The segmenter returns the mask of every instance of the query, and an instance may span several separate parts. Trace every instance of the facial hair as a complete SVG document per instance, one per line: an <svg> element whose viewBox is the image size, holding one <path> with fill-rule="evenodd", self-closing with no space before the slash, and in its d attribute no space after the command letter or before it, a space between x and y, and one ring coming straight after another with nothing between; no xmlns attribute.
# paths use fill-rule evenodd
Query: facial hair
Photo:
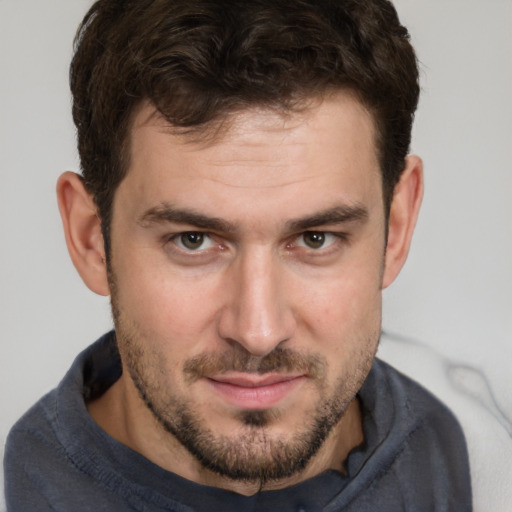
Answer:
<svg viewBox="0 0 512 512"><path fill-rule="evenodd" d="M111 300L117 339L124 370L128 372L141 398L161 426L178 441L207 469L223 477L237 481L265 483L290 477L304 469L340 420L362 385L371 367L374 352L369 349L360 355L360 363L353 372L339 376L334 384L329 387L326 380L327 360L318 354L304 354L292 349L278 347L264 357L254 356L237 344L231 346L228 351L220 353L204 353L186 360L182 369L184 382L190 386L199 379L231 371L263 374L267 373L294 372L307 375L316 387L319 399L316 406L309 411L292 436L285 440L277 437L273 431L273 425L278 425L283 413L278 409L239 411L237 418L240 427L229 436L219 433L208 427L204 417L187 397L180 395L165 385L166 378L161 378L163 370L159 364L159 354L149 352L147 338L136 325L124 315L117 298L117 288L111 273ZM376 343L362 342L362 347L374 347Z"/></svg>

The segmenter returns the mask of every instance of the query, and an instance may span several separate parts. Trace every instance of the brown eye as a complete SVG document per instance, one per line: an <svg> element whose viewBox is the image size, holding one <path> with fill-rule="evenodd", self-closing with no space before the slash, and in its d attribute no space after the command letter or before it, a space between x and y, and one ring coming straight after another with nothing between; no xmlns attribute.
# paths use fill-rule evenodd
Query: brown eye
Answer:
<svg viewBox="0 0 512 512"><path fill-rule="evenodd" d="M195 250L200 249L204 242L205 237L203 233L199 232L184 232L179 237L179 245L181 245L186 249L191 250Z"/></svg>
<svg viewBox="0 0 512 512"><path fill-rule="evenodd" d="M306 232L302 235L305 246L314 249L318 249L322 247L325 243L326 237L325 233L321 232Z"/></svg>

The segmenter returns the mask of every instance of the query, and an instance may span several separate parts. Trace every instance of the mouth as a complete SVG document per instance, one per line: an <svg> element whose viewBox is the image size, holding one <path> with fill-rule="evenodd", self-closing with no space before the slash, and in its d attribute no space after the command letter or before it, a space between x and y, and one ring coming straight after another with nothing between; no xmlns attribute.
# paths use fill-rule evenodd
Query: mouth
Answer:
<svg viewBox="0 0 512 512"><path fill-rule="evenodd" d="M206 379L215 392L224 400L236 408L248 410L261 410L268 409L276 405L287 397L307 379L306 375L274 374L263 375L241 374L235 375L225 375L212 377Z"/></svg>

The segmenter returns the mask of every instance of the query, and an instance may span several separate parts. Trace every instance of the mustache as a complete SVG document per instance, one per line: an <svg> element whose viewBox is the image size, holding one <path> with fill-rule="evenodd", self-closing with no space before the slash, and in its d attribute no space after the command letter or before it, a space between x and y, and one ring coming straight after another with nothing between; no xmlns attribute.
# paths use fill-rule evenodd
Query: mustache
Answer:
<svg viewBox="0 0 512 512"><path fill-rule="evenodd" d="M205 353L189 358L184 365L184 373L188 382L191 383L201 378L226 373L232 371L238 372L263 374L268 373L290 373L295 372L307 375L314 378L322 378L325 374L327 364L324 358L316 354L304 354L292 349L278 347L265 356L255 356L247 351L242 347L237 347L223 353Z"/></svg>

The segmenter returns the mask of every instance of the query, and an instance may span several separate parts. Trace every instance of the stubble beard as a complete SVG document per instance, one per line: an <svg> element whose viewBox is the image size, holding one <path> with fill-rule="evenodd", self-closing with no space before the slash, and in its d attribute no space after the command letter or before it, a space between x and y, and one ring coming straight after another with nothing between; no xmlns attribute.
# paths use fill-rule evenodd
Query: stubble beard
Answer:
<svg viewBox="0 0 512 512"><path fill-rule="evenodd" d="M191 383L210 372L231 370L257 372L307 370L313 377L319 396L318 402L292 436L284 440L273 435L272 424L279 424L280 412L273 410L257 410L241 411L237 418L240 426L235 434L229 436L217 433L208 427L204 418L185 397L173 394L164 381L158 379L158 375L162 375L162 369L157 366L158 356L147 352L145 338L133 324L127 320L120 309L116 296L116 287L111 283L112 311L124 370L128 372L141 398L160 425L186 448L199 462L203 467L223 477L236 481L259 482L260 488L267 482L285 479L302 471L318 451L330 433L340 420L362 385L371 367L375 353L370 348L361 354L361 362L351 374L340 376L329 394L324 378L327 364L324 358L317 355L303 355L289 349L278 348L263 358L253 356L240 346L223 354L205 354L187 361L183 370L186 382ZM367 339L361 346L368 347L377 346Z"/></svg>

